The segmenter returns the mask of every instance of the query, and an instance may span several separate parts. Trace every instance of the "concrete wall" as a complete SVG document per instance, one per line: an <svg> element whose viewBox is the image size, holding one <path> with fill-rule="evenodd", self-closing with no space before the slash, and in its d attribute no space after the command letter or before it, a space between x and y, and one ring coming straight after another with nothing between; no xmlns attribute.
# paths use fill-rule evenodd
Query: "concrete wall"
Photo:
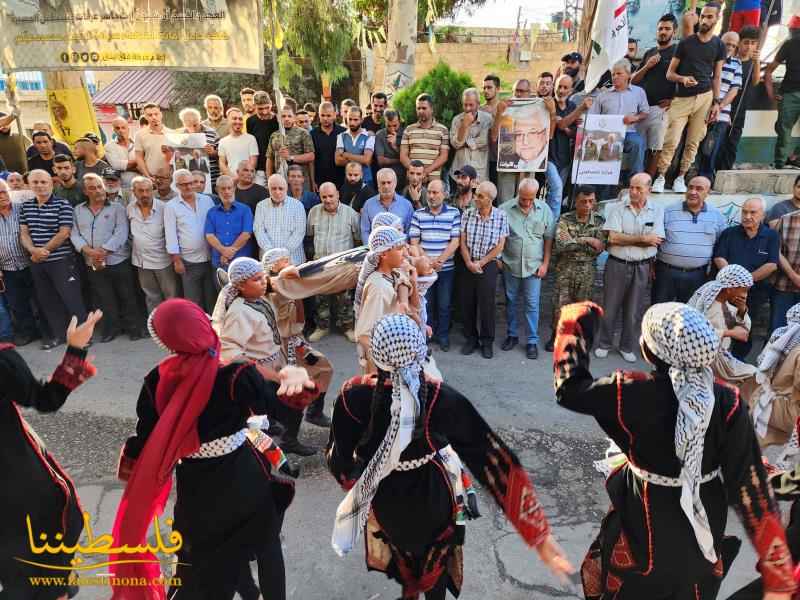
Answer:
<svg viewBox="0 0 800 600"><path fill-rule="evenodd" d="M415 77L420 79L441 60L455 70L468 73L479 87L484 76L491 72L501 77L503 89L509 91L514 80L524 77L535 79L542 71L555 71L560 64L560 57L575 47L574 42L561 42L560 35L542 34L535 42L530 62L518 62L507 63L508 42L482 43L473 38L473 42L455 43L436 43L433 52L427 43L418 43L416 49ZM382 88L385 68L384 46L377 46L374 52L374 68L372 80L372 92ZM521 49L529 50L529 45ZM367 101L361 98L362 105Z"/></svg>

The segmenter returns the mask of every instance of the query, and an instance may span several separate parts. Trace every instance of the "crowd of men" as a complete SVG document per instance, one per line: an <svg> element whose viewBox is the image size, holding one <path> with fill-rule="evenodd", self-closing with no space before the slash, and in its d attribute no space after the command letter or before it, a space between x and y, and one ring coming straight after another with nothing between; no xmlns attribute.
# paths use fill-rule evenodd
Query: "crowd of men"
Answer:
<svg viewBox="0 0 800 600"><path fill-rule="evenodd" d="M90 133L71 148L54 139L48 123L35 123L26 173L6 172L0 182L0 266L3 284L0 305L0 340L25 345L39 338L45 350L63 344L67 320L74 314L82 321L92 306L106 314L97 342L109 342L124 333L134 340L145 335L145 316L164 300L183 295L211 313L219 290L215 271L241 256L257 257L272 248L288 248L294 265L368 243L374 216L386 211L399 216L410 245L418 245L431 259L439 277L427 294L432 341L448 352L453 320L461 324L465 340L462 354L494 355L497 278L503 278L507 327L501 349L510 352L524 335L526 357L538 358L541 285L550 269L555 271L553 322L563 304L591 297L597 255L608 251L602 295L606 316L596 355L605 356L613 345L613 325L621 310L624 328L617 346L625 360L634 361L638 315L648 301L686 301L721 266L740 263L753 273L756 284L747 299L751 313L771 304L770 328L785 324L785 310L800 299L800 202L800 177L791 199L767 210L763 198L751 198L742 209L742 224L729 227L720 212L706 201L717 170L733 166L751 91L761 78L758 29L749 25L718 37L714 33L721 8L708 2L694 23L685 17L681 36L676 18L667 13L658 22L657 44L638 59L636 42L606 76L607 90L585 95L580 53L567 54L555 74L541 73L534 89L529 79L515 81L511 99L500 100L500 77L487 74L482 89L463 90L463 110L447 127L435 120L438 108L428 93L416 97L416 122L404 123L381 91L363 108L352 101L300 105L290 97L275 111L269 93L243 88L240 105L226 108L219 95L206 96L202 111L188 107L179 112L183 133L204 134L207 165L191 161L176 169L159 105L144 105L141 128L133 136L124 117L113 120L114 137L104 145ZM623 172L620 183L627 190L601 215L597 204L619 190L569 184L575 134L583 114L624 114ZM552 121L547 169L541 174L497 172L499 118L515 100L542 97ZM775 95L771 75L779 64L787 64L781 96L776 168L791 162L787 135L798 116L795 96L800 93L800 22L763 74L768 93ZM315 342L336 328L355 342L352 299L346 294L306 303L306 334ZM682 150L672 188L686 199L663 209L648 198L664 190L667 174L677 150ZM561 215L562 203L569 196L574 211ZM738 352L744 357L749 344L737 339ZM7 134L11 114L0 119Z"/></svg>

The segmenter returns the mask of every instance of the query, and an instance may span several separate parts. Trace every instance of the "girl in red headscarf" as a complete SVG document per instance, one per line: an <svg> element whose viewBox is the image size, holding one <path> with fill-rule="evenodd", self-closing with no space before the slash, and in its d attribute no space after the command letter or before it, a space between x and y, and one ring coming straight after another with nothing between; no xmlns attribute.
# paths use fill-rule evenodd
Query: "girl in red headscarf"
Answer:
<svg viewBox="0 0 800 600"><path fill-rule="evenodd" d="M204 310L187 300L174 299L164 302L151 314L149 326L154 339L172 354L146 375L137 406L138 422L135 435L128 439L122 450L118 476L128 482L117 512L113 532L115 547L144 545L149 538L148 530L155 516L163 513L175 468L177 487L173 529L182 537L176 574L182 584L169 592L172 599L223 600L233 598L242 568L253 555L257 557L261 590L264 600L285 600L285 573L279 535L284 514L294 495L293 483L273 477L269 461L248 441L246 420L253 414L280 418L290 408L303 408L314 397L303 391L314 387L304 370L288 366L280 372L281 385L266 380L252 363L219 364L220 343ZM161 572L157 557L150 552L110 555L115 600L160 600L166 597L164 586L156 583ZM115 585L132 579L151 581L150 586Z"/></svg>

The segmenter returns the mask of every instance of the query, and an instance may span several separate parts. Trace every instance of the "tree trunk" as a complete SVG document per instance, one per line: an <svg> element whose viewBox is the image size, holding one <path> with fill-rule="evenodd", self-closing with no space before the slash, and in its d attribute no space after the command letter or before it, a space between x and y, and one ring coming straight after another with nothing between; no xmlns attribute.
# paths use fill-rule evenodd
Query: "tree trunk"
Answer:
<svg viewBox="0 0 800 600"><path fill-rule="evenodd" d="M388 32L386 48L386 64L383 90L390 96L398 90L408 86L414 81L414 73L418 11L417 0L389 0L389 13Z"/></svg>

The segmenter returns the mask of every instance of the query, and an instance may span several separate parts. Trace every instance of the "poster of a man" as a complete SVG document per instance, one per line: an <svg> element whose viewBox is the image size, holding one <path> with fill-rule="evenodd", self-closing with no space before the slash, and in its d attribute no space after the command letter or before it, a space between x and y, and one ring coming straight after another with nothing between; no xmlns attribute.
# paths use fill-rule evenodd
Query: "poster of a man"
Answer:
<svg viewBox="0 0 800 600"><path fill-rule="evenodd" d="M576 138L572 175L572 183L599 185L617 185L619 177L624 148L623 144L626 128L622 115L590 115L586 116L585 128L579 128Z"/></svg>
<svg viewBox="0 0 800 600"><path fill-rule="evenodd" d="M191 171L199 171L207 174L210 173L210 164L205 148L207 141L204 133L182 133L170 132L166 134L167 143L165 149L172 154L171 162L174 170L181 169L187 169ZM209 176L207 177L204 193L208 194L212 193Z"/></svg>
<svg viewBox="0 0 800 600"><path fill-rule="evenodd" d="M505 112L501 118L498 139L498 171L511 172L540 172L545 171L548 153L550 123L549 112L541 99L533 98L525 101L516 100Z"/></svg>

